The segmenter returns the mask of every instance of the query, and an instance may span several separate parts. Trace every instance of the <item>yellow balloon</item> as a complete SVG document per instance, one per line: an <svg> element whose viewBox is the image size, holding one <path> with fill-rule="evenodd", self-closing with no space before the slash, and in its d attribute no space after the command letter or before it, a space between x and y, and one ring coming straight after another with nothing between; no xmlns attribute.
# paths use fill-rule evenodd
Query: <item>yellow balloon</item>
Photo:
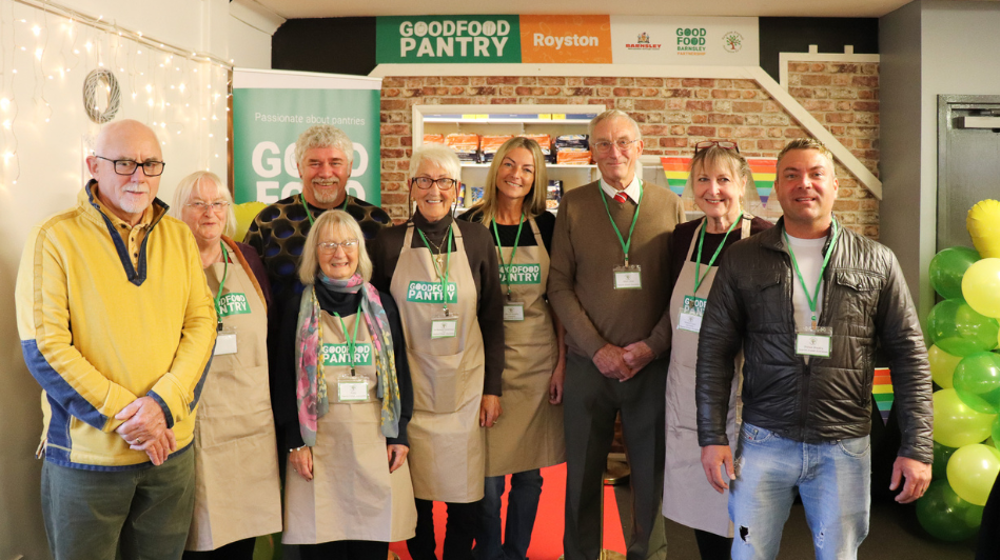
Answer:
<svg viewBox="0 0 1000 560"><path fill-rule="evenodd" d="M255 201L239 204L234 206L234 210L236 218L236 232L232 238L237 241L242 241L253 220L263 209L267 207L266 203Z"/></svg>
<svg viewBox="0 0 1000 560"><path fill-rule="evenodd" d="M967 445L981 442L991 435L992 423L998 415L979 413L962 402L955 390L956 389L941 389L933 394L933 440L945 446L958 448Z"/></svg>
<svg viewBox="0 0 1000 560"><path fill-rule="evenodd" d="M963 357L954 356L942 350L937 345L932 345L928 351L928 358L933 379L936 384L945 389L953 387L953 376L955 368ZM998 334L998 342L1000 342L1000 334Z"/></svg>
<svg viewBox="0 0 1000 560"><path fill-rule="evenodd" d="M980 444L970 444L960 448L953 453L947 465L947 479L952 489L963 499L975 505L984 506L995 481L1000 470L1000 457L986 445Z"/></svg>
<svg viewBox="0 0 1000 560"><path fill-rule="evenodd" d="M979 202L970 209L967 216L967 228L976 249L982 258L1000 257L1000 201L987 199Z"/></svg>
<svg viewBox="0 0 1000 560"><path fill-rule="evenodd" d="M984 258L972 264L966 271L962 279L962 289L963 297L972 309L985 316L995 318L1000 317L1000 258Z"/></svg>

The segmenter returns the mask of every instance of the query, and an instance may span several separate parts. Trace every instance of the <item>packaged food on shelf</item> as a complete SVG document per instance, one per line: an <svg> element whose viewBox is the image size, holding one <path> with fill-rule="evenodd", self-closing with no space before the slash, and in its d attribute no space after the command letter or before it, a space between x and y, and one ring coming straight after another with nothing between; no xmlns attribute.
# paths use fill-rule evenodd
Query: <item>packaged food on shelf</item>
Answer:
<svg viewBox="0 0 1000 560"><path fill-rule="evenodd" d="M562 135L557 137L554 143L557 151L565 149L589 149L588 140L588 136L584 134L572 134L568 135Z"/></svg>
<svg viewBox="0 0 1000 560"><path fill-rule="evenodd" d="M556 154L556 164L581 165L587 165L591 163L591 152L588 150L576 148L568 148L564 149L559 149Z"/></svg>
<svg viewBox="0 0 1000 560"><path fill-rule="evenodd" d="M445 144L445 138L444 134L425 134L423 138L423 144Z"/></svg>
<svg viewBox="0 0 1000 560"><path fill-rule="evenodd" d="M465 183L460 183L457 192L456 201L456 205L461 208L466 207L465 202L465 195L467 187Z"/></svg>
<svg viewBox="0 0 1000 560"><path fill-rule="evenodd" d="M455 151L460 161L472 162L476 162L478 158L480 143L480 136L475 134L451 133L446 136L445 140L445 144Z"/></svg>
<svg viewBox="0 0 1000 560"><path fill-rule="evenodd" d="M546 208L557 208L561 200L563 189L563 180L548 180L547 193Z"/></svg>
<svg viewBox="0 0 1000 560"><path fill-rule="evenodd" d="M482 199L484 195L484 187L480 186L473 186L468 188L468 193L464 202L466 203L466 207L471 207Z"/></svg>
<svg viewBox="0 0 1000 560"><path fill-rule="evenodd" d="M495 154L503 144L503 143L513 137L512 135L482 135L480 143L480 163L490 163L492 160Z"/></svg>

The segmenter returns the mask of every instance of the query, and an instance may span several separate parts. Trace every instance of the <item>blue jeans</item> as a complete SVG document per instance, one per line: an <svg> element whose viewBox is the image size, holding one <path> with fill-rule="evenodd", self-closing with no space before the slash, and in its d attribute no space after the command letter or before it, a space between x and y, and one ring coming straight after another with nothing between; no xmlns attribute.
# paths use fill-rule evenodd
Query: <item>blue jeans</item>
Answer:
<svg viewBox="0 0 1000 560"><path fill-rule="evenodd" d="M511 476L511 488L508 497L507 520L503 541L501 545L501 498L505 490L505 476L486 477L484 497L480 503L480 526L478 531L474 553L476 560L525 560L530 541L542 487L543 479L538 469L516 473Z"/></svg>
<svg viewBox="0 0 1000 560"><path fill-rule="evenodd" d="M736 479L731 482L729 512L734 525L735 536L732 549L732 560L772 560L777 556L783 527L788 517L797 488L803 503L808 524L811 531L817 560L855 560L858 548L868 533L870 502L870 445L868 436L814 444L804 443L783 438L768 430L744 423L742 427L735 462Z"/></svg>

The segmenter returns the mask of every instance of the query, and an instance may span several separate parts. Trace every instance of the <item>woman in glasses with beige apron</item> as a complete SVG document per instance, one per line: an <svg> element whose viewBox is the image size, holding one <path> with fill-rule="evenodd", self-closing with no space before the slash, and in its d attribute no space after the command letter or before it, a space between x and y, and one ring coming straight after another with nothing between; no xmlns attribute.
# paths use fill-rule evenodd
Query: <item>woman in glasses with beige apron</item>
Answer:
<svg viewBox="0 0 1000 560"><path fill-rule="evenodd" d="M675 282L670 304L672 344L666 387L665 473L664 480L663 513L665 517L694 529L702 560L729 560L733 531L728 512L728 490L719 492L706 481L698 441L695 390L695 372L701 317L723 252L738 241L771 227L772 223L752 215L764 213L747 161L740 155L736 142L706 141L697 144L683 198L694 202L706 217L677 225L672 239L671 272ZM737 405L740 375L734 377L727 423L730 440L734 446L738 440L738 416ZM737 371L741 371L742 358L738 358Z"/></svg>
<svg viewBox="0 0 1000 560"><path fill-rule="evenodd" d="M412 409L412 391L399 313L390 295L378 291L369 281L372 268L361 229L349 213L331 209L320 216L306 238L299 267L300 292L282 306L283 312L277 329L273 373L276 422L290 448L285 483L285 525L282 543L298 545L302 560L384 560L388 554L388 543L413 537L416 517L408 464L407 425Z"/></svg>
<svg viewBox="0 0 1000 560"><path fill-rule="evenodd" d="M374 284L381 289L389 289L400 309L414 388L414 413L409 425L410 465L418 513L417 535L406 544L414 560L435 559L435 543L432 505L434 501L447 502L448 518L443 559L470 559L479 501L483 497L486 458L485 433L501 413L499 398L504 361L503 305L496 252L489 232L480 225L454 221L451 212L459 182L460 164L454 152L440 144L415 149L410 164L410 195L416 203L416 211L407 223L382 230L373 243Z"/></svg>
<svg viewBox="0 0 1000 560"><path fill-rule="evenodd" d="M266 343L268 283L265 269L254 249L225 236L236 230L231 196L217 175L207 172L196 172L183 179L175 192L173 212L189 226L199 246L207 281L214 297L219 326L213 360L201 391L195 427L195 508L184 556L185 560L218 559L252 559L257 536L279 532L282 528L278 462L268 380L268 360Z"/></svg>
<svg viewBox="0 0 1000 560"><path fill-rule="evenodd" d="M477 560L525 560L529 546L543 481L539 468L564 462L565 454L561 400L565 369L565 349L561 328L545 297L551 241L556 217L546 211L547 179L544 156L538 144L529 138L515 137L505 142L496 153L487 176L483 200L459 218L483 224L494 237L501 268L500 276L504 298L504 326L506 347L501 402L505 419L487 432L485 496L480 505L480 524L476 540L475 556ZM512 475L504 534L501 541L501 503L507 474Z"/></svg>

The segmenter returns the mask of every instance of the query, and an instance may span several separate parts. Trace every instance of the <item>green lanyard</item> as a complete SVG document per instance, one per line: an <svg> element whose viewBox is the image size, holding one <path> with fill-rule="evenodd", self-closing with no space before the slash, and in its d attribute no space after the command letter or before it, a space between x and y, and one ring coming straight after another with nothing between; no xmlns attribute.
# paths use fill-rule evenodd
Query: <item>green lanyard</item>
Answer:
<svg viewBox="0 0 1000 560"><path fill-rule="evenodd" d="M506 265L506 275L507 297L509 302L511 299L510 268L512 266L517 249L524 222L524 214L522 213L518 227L517 234L509 261ZM497 225L495 219L492 222L492 228L495 235L499 257L500 257L500 266L505 266L503 259L501 242L499 236Z"/></svg>
<svg viewBox="0 0 1000 560"><path fill-rule="evenodd" d="M693 296L696 296L698 290L704 279L700 277L700 269L703 244L706 231L708 218L706 217L702 225L698 244L696 266L696 273L694 291ZM726 232L725 236L708 263L706 270L706 278L708 273L724 246L728 236L734 228L736 224L741 223L743 216L742 211L738 218L734 221Z"/></svg>
<svg viewBox="0 0 1000 560"><path fill-rule="evenodd" d="M833 251L839 232L838 223L833 219L832 224L833 234L824 258L819 274L819 278L815 289L811 295L800 270L790 242L787 235L787 231L783 230L783 234L794 268L807 299L812 314L811 318L814 329L817 325L816 306L817 306L820 288L823 281L823 275Z"/></svg>
<svg viewBox="0 0 1000 560"><path fill-rule="evenodd" d="M445 270L443 276L436 260L432 254L431 262L434 267L435 273L441 278L443 307L447 312L447 279L450 272L450 266L451 246L453 235L453 229L449 228L449 233L445 241L447 245L447 253ZM431 250L431 246L423 232L419 228L415 228L429 251Z"/></svg>
<svg viewBox="0 0 1000 560"><path fill-rule="evenodd" d="M635 227L641 206L643 195L643 190L642 183L640 180L639 185L640 192L635 213L629 231L629 235L627 240L623 238L621 233L611 216L609 207L606 199L607 195L598 184L598 188L601 188L601 198L612 226L620 242L624 253L625 265L627 268L629 261L629 252L631 241L631 237Z"/></svg>
<svg viewBox="0 0 1000 560"><path fill-rule="evenodd" d="M311 227L314 225L314 219L310 210L307 202L303 194L301 197L301 200ZM348 200L345 194L345 199L343 205L339 208L342 210L346 209Z"/></svg>
<svg viewBox="0 0 1000 560"><path fill-rule="evenodd" d="M217 314L217 331L221 333L223 326L220 303L224 287L228 274L228 252L225 246L225 244L220 241L220 247L221 247L224 264L224 271L223 276L220 282L219 288L214 300L215 309Z"/></svg>
<svg viewBox="0 0 1000 560"><path fill-rule="evenodd" d="M335 312L334 315L338 318L346 339L351 366L351 376L355 377L355 355L357 344L357 337L358 327L363 318L361 315L362 311L361 304L360 302L356 314L353 335L349 335L344 322L339 313Z"/></svg>

